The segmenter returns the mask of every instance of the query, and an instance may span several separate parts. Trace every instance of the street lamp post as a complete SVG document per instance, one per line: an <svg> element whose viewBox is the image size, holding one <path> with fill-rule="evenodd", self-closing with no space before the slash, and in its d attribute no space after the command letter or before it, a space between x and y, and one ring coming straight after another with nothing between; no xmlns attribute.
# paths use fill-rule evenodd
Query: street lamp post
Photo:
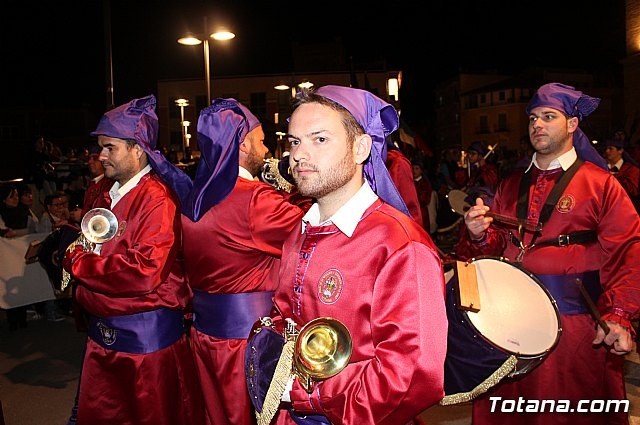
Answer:
<svg viewBox="0 0 640 425"><path fill-rule="evenodd" d="M187 135L187 128L188 124L185 125L186 121L185 122L184 109L185 107L189 106L189 100L181 98L175 100L175 104L180 108L181 118L180 122L182 138L182 143L183 159L186 153L186 149L188 142L186 135Z"/></svg>
<svg viewBox="0 0 640 425"><path fill-rule="evenodd" d="M205 76L205 81L207 100L207 106L211 105L211 88L210 65L210 61L209 38L216 40L223 41L232 39L236 36L234 33L226 30L222 30L211 33L207 36L208 29L207 18L204 17L204 35L188 35L179 39L178 38L178 43L185 45L198 45L203 43Z"/></svg>

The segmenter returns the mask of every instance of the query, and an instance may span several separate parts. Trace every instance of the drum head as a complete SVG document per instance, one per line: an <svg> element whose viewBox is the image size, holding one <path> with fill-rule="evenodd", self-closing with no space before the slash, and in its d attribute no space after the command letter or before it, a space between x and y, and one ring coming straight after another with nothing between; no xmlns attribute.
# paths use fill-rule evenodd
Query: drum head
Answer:
<svg viewBox="0 0 640 425"><path fill-rule="evenodd" d="M538 356L552 349L559 338L561 326L558 310L552 298L535 277L502 258L480 258L470 261L476 268L480 301L480 312L465 312L469 320L485 339L508 352L521 356Z"/></svg>
<svg viewBox="0 0 640 425"><path fill-rule="evenodd" d="M464 200L468 195L464 192L460 190L454 190L456 189L450 191L447 195L448 202L451 207L452 211L462 216L464 215L466 211L470 208L470 204Z"/></svg>

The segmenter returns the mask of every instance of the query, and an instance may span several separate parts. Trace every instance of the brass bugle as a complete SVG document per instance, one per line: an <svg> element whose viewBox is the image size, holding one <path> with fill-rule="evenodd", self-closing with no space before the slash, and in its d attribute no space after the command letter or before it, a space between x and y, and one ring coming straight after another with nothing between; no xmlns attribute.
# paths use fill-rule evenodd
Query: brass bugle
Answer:
<svg viewBox="0 0 640 425"><path fill-rule="evenodd" d="M296 339L294 351L294 367L296 374L305 390L310 393L313 388L314 381L320 381L334 376L344 369L349 362L352 352L352 338L346 326L338 320L330 317L320 317L310 321L301 329Z"/></svg>
<svg viewBox="0 0 640 425"><path fill-rule="evenodd" d="M81 224L81 231L88 241L95 243L103 243L113 238L114 237L118 227L117 219L113 212L104 208L94 208L86 213L83 218Z"/></svg>
<svg viewBox="0 0 640 425"><path fill-rule="evenodd" d="M101 208L95 208L88 211L84 216L81 223L81 233L79 237L67 247L67 251L73 251L77 245L82 247L84 251L88 252L94 249L96 244L107 242L115 236L118 226L117 219L113 212L107 209ZM71 281L71 276L67 271L63 269L62 277L61 290L64 291Z"/></svg>

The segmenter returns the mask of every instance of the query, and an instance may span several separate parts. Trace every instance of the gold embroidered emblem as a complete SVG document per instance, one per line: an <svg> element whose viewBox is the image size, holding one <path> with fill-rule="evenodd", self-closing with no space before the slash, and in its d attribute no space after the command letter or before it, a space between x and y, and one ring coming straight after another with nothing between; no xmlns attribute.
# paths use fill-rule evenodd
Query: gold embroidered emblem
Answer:
<svg viewBox="0 0 640 425"><path fill-rule="evenodd" d="M569 194L565 195L563 195L558 201L556 205L556 210L560 213L567 213L571 211L575 206L576 202L574 196Z"/></svg>

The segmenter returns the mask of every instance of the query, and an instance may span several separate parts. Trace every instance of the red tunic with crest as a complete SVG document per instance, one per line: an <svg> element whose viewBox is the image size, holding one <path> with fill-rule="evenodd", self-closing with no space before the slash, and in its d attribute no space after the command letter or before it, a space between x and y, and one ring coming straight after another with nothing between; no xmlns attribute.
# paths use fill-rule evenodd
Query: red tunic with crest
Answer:
<svg viewBox="0 0 640 425"><path fill-rule="evenodd" d="M616 321L630 328L629 319L638 318L640 305L640 219L623 188L613 176L589 162L585 162L566 187L537 241L542 241L578 231L590 230L597 232L597 241L585 244L534 247L524 255L522 265L526 270L538 274L573 274L599 269L602 292L597 304L603 319ZM573 408L577 407L578 400L621 400L626 398L623 376L624 357L608 353L608 349L602 346L594 347L591 342L595 336L595 323L589 314L561 314L562 334L556 347L537 368L517 380L501 383L484 397L474 402L473 424L535 424L539 425L560 424L628 424L627 414L567 413L500 413L500 402L492 413L490 397L502 397L502 401L511 400L570 400ZM466 230L457 248L458 256L466 259L482 255L504 256L514 261L519 251L506 236L505 230L492 225L483 241L471 243ZM517 172L505 179L498 188L492 211L515 218L519 187L523 172ZM558 173L541 172L534 167L528 209L530 218L537 220L539 210L547 197L539 195L549 192ZM528 234L523 243L530 244L532 234Z"/></svg>
<svg viewBox="0 0 640 425"><path fill-rule="evenodd" d="M347 367L336 375L316 384L312 394L307 394L296 378L290 393L293 409L301 414L318 414L326 416L332 424L364 424L397 425L406 424L443 397L443 366L446 347L447 318L445 313L443 271L435 248L430 238L415 221L378 199L365 211L352 236L348 237L335 226L307 226L303 234L299 226L284 245L279 284L275 297L276 307L284 318L291 318L300 326L318 317L332 317L344 323L352 337L353 352ZM286 409L277 412L277 424L294 424Z"/></svg>
<svg viewBox="0 0 640 425"><path fill-rule="evenodd" d="M239 177L233 190L224 200L212 208L196 223L182 216L186 269L191 287L208 293L233 294L261 291L274 291L277 286L277 275L284 241L299 224L304 212L301 208L288 202L288 195L277 191L265 183ZM207 410L207 424L224 424L247 425L255 423L255 415L247 392L244 371L244 355L247 344L247 339L222 339L211 336L192 328L191 340ZM307 206L311 201L301 199ZM257 314L253 321L259 320Z"/></svg>
<svg viewBox="0 0 640 425"><path fill-rule="evenodd" d="M69 269L77 282L76 297L80 305L92 315L103 317L121 316L164 308L175 310L183 310L190 299L190 291L185 281L180 258L181 225L176 202L169 189L151 171L111 209L118 220L118 230L115 237L102 245L100 254L75 251L65 259L65 268ZM78 424L185 425L203 423L204 415L193 359L185 333L175 344L147 354L132 354L106 349L88 337L80 385L78 416ZM108 199L97 200L95 206L108 208L110 203Z"/></svg>

